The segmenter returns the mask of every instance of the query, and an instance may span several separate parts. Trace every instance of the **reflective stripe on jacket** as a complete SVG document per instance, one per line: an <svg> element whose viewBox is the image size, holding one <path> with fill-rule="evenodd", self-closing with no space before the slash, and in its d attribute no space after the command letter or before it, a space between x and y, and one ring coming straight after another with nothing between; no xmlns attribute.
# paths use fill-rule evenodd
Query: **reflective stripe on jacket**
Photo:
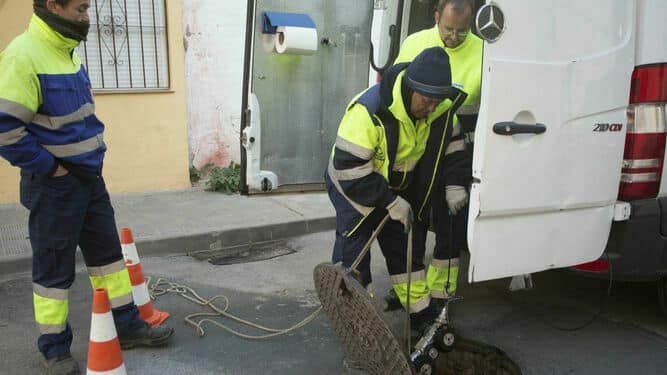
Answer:
<svg viewBox="0 0 667 375"><path fill-rule="evenodd" d="M34 174L43 175L53 171L57 159L88 172L96 173L100 170L106 148L103 139L104 126L94 114L94 104L88 75L74 50L79 42L63 37L34 14L27 31L13 40L0 55L0 155L11 163Z"/></svg>

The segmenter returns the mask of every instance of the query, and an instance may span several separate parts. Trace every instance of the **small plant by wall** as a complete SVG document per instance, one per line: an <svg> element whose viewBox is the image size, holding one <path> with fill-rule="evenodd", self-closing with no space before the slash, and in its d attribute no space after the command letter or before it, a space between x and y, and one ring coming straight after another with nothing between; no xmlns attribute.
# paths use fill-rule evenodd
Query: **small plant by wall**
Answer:
<svg viewBox="0 0 667 375"><path fill-rule="evenodd" d="M201 182L205 182L206 178L210 171L214 166L211 164L205 164L200 170L193 166L190 166L189 175L190 173L190 180L192 184L196 186Z"/></svg>
<svg viewBox="0 0 667 375"><path fill-rule="evenodd" d="M206 186L208 191L214 191L229 194L239 193L240 183L240 165L233 162L230 162L229 166L224 168L216 166L211 167L206 170Z"/></svg>

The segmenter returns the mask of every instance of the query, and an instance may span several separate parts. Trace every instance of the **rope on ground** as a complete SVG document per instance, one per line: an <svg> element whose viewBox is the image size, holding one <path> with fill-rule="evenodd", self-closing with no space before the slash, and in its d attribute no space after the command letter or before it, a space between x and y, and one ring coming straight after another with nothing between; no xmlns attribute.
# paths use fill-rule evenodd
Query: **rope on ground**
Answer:
<svg viewBox="0 0 667 375"><path fill-rule="evenodd" d="M210 308L213 312L194 313L186 316L184 320L196 329L197 334L201 337L205 335L204 323L209 323L237 336L245 339L258 340L265 339L289 333L310 323L318 316L322 309L321 305L312 313L300 322L286 329L277 329L263 326L243 319L228 312L230 305L229 299L223 295L217 295L207 299L202 297L192 288L186 285L172 282L164 278L159 278L151 285L151 277L147 277L146 284L149 290L150 299L153 300L162 295L170 293L176 294L196 304ZM214 319L216 317L226 317L236 322L269 333L260 335L249 335L235 330ZM222 300L222 307L215 304L215 300Z"/></svg>

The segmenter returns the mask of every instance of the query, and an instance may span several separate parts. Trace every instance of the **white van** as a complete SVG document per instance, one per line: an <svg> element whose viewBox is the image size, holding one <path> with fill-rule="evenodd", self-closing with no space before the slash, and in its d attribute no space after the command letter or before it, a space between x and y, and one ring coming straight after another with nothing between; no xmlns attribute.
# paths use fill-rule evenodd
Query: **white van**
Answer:
<svg viewBox="0 0 667 375"><path fill-rule="evenodd" d="M608 276L611 270L614 279L658 282L662 304L667 298L667 180L664 169L667 87L667 0L495 0L486 4L477 0L477 33L485 40L480 114L477 123L468 236L470 254L469 280L473 282L567 267L592 275ZM338 18L358 25L332 26L322 36L322 46L312 60L299 59L298 63L315 62L319 55L330 66L314 73L324 76L331 69L339 69L339 63L352 64L353 50L362 55L369 52L360 44L351 45L351 36L364 40L364 16L375 13L376 50L390 46L385 26L394 22L397 14L402 21L402 38L419 28L433 26L433 0L375 0L375 11L366 9L368 2L355 2L354 13ZM327 2L332 16L350 11L343 0ZM276 171L274 180L256 179L256 186L277 185L282 175ZM257 164L255 171L247 171L248 181L268 174ZM333 138L316 146L325 161ZM325 124L324 133L340 119L340 109L333 109L332 125ZM262 101L251 88L249 99L258 107ZM344 95L360 91L348 87L340 102L350 100ZM336 17L315 18L316 25ZM257 149L247 157L263 159ZM262 75L257 85L267 85L266 75ZM267 160L282 160L275 151ZM331 83L348 82L338 75ZM310 91L307 100L316 100ZM289 155L291 161L303 158ZM321 165L308 161L317 169Z"/></svg>
<svg viewBox="0 0 667 375"><path fill-rule="evenodd" d="M665 173L665 103L667 99L667 25L661 17L667 13L667 2L659 0L539 1L500 0L482 7L477 15L478 32L483 39L487 27L483 64L482 101L477 127L468 235L471 255L469 281L478 281L569 266L578 271L607 277L611 271L614 279L630 281L657 281L660 301L665 309L667 274L667 179L662 177ZM494 26L504 29L502 35L493 32Z"/></svg>
<svg viewBox="0 0 667 375"><path fill-rule="evenodd" d="M491 14L504 32L499 36L490 32L484 50L481 107L477 125L469 224L470 263L469 280L476 281L577 265L577 269L587 272L607 273L611 267L614 279L656 281L667 276L667 212L662 211L667 202L667 182L663 179L665 146L665 103L667 99L667 25L661 17L667 13L667 2L659 0L522 1L518 0L498 0L477 12L480 37L485 37L484 25L489 25Z"/></svg>

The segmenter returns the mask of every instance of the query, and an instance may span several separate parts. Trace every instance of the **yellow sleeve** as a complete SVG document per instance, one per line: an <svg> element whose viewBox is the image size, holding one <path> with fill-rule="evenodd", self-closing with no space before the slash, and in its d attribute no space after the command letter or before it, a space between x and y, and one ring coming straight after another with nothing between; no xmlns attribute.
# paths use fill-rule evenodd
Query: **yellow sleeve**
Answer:
<svg viewBox="0 0 667 375"><path fill-rule="evenodd" d="M379 137L378 132L366 108L362 105L356 104L351 107L346 113L341 121L337 132L338 137L360 148L360 151L366 151L362 154L374 154L376 148L379 144ZM344 149L343 145L337 145L339 148ZM365 160L370 160L370 157L364 157Z"/></svg>
<svg viewBox="0 0 667 375"><path fill-rule="evenodd" d="M28 56L23 56L15 53L7 52L3 52L0 56L0 98L18 104L35 113L39 107L41 98L39 81L32 69L33 65Z"/></svg>

